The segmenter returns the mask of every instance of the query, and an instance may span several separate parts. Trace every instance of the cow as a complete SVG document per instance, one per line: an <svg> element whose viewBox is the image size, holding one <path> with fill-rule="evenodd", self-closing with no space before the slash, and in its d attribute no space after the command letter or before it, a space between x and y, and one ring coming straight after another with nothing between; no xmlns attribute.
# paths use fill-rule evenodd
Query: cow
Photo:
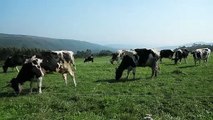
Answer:
<svg viewBox="0 0 213 120"><path fill-rule="evenodd" d="M62 50L60 51L49 51L41 52L41 54L36 56L41 59L42 59L42 61L41 66L44 71L44 73L55 72L61 73L65 82L66 86L67 84L67 74L71 74L69 75L72 76L75 87L77 86L75 79L74 70L75 72L76 68L74 60L73 52L71 51Z"/></svg>
<svg viewBox="0 0 213 120"><path fill-rule="evenodd" d="M147 67L145 66L151 67L152 71L152 73L151 77L157 76L159 67L158 65L158 61L160 57L159 53L152 49L147 49L143 48L145 49L135 49L135 52L136 54L133 53L132 56L126 55L123 58L121 62L121 63L117 69L116 67L115 79L118 80L120 79L124 70L127 69L127 77L125 78L129 79L128 78L129 73L132 69L133 73L133 79L135 79L135 75L136 67Z"/></svg>
<svg viewBox="0 0 213 120"><path fill-rule="evenodd" d="M94 62L94 58L93 55L91 55L89 56L84 59L84 63L87 62L92 61L90 62Z"/></svg>
<svg viewBox="0 0 213 120"><path fill-rule="evenodd" d="M201 48L197 49L194 51L192 53L194 60L196 66L197 64L197 62L198 60L200 65L201 61L202 60L205 62L203 63L207 63L209 57L211 53L211 50L208 48Z"/></svg>
<svg viewBox="0 0 213 120"><path fill-rule="evenodd" d="M26 58L29 58L25 55L21 55L17 54L18 55L9 56L5 61L3 67L3 72L6 73L9 67L16 68L16 69L19 73L19 70L17 66L20 66L24 64Z"/></svg>
<svg viewBox="0 0 213 120"><path fill-rule="evenodd" d="M185 49L177 49L174 54L174 58L173 59L175 64L179 63L177 62L179 61L180 63L183 58L186 64L187 63L186 58L188 57L189 51L188 50L184 48Z"/></svg>
<svg viewBox="0 0 213 120"><path fill-rule="evenodd" d="M41 86L42 88L42 78L44 75L44 74L41 68L41 64L42 60L33 56L33 57L27 60L26 61L23 65L21 69L16 78L14 78L11 80L9 85L12 87L16 94L20 94L22 90L22 86L26 81L30 81L31 82L30 85L30 93L32 93L32 85L33 81L37 81L38 85L39 93L42 93Z"/></svg>
<svg viewBox="0 0 213 120"><path fill-rule="evenodd" d="M172 59L174 52L173 50L167 49L163 49L165 50L161 50L160 53L160 62L162 62L162 58L167 58Z"/></svg>
<svg viewBox="0 0 213 120"><path fill-rule="evenodd" d="M115 60L116 61L118 62L116 63L120 63L121 58L122 60L122 55L124 51L125 50L118 50L114 53L112 53L112 58L110 59L110 63L113 64Z"/></svg>
<svg viewBox="0 0 213 120"><path fill-rule="evenodd" d="M137 53L133 50L131 49L129 50L119 50L115 53L114 54L112 57L111 62L113 65L113 61L117 61L119 64L121 59L122 60L125 55L129 55L129 56L133 57L134 53L135 54Z"/></svg>

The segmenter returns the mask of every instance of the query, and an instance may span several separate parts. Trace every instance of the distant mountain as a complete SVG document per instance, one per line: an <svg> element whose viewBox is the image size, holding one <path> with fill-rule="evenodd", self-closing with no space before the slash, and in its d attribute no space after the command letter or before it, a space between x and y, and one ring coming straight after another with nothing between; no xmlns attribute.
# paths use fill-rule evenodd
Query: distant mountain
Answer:
<svg viewBox="0 0 213 120"><path fill-rule="evenodd" d="M148 48L148 45L140 45L126 44L107 44L109 45L105 45L105 46L116 49L129 49L142 48Z"/></svg>
<svg viewBox="0 0 213 120"><path fill-rule="evenodd" d="M92 50L94 52L98 52L102 50L113 50L112 48L104 46L97 44L87 42L78 40L68 39L61 39L42 37L32 36L26 35L22 35L6 34L0 33L0 47L12 47L23 48L21 47L30 48L36 48L50 50L71 50L75 52L80 51L84 51L88 49Z"/></svg>
<svg viewBox="0 0 213 120"><path fill-rule="evenodd" d="M155 47L147 45L132 45L118 44L108 44L110 45L106 45L106 46L116 49L128 49L143 48L154 48L159 50L164 49L174 49L178 47L179 46L169 46Z"/></svg>
<svg viewBox="0 0 213 120"><path fill-rule="evenodd" d="M154 47L150 45L134 45L120 44L112 44L106 45L106 46L116 49L127 49L142 48L154 48L158 50L167 49L175 49L183 46L190 47L196 44L203 45L213 45L213 41L212 43L200 42L195 42L193 43L189 43L180 45L168 46L164 46Z"/></svg>
<svg viewBox="0 0 213 120"><path fill-rule="evenodd" d="M212 43L202 42L196 42L192 43L189 43L182 46L187 46L188 47L192 46L196 44L203 45L213 45L213 41Z"/></svg>

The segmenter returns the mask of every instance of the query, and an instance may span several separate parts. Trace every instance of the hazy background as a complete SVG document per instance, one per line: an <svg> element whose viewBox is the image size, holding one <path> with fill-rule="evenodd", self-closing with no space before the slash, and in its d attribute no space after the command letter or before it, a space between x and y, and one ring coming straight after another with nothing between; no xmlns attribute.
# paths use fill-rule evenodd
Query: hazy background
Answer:
<svg viewBox="0 0 213 120"><path fill-rule="evenodd" d="M96 43L103 45L117 45L124 44L130 46L136 46L141 45L153 47L160 46L166 46L179 45L197 42L213 42L213 0L0 0L0 33L19 34L31 35L55 38L59 38L74 39Z"/></svg>

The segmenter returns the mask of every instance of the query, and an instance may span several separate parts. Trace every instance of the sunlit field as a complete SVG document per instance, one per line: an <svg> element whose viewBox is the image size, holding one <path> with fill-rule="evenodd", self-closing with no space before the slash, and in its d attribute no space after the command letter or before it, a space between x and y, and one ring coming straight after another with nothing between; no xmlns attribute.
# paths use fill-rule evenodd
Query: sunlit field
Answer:
<svg viewBox="0 0 213 120"><path fill-rule="evenodd" d="M136 79L132 80L132 75L131 73L128 80L125 79L126 75L126 70L124 72L121 80L115 82L115 68L119 65L117 64L112 65L109 61L110 57L99 57L94 59L94 63L83 63L83 59L76 59L75 61L77 66L76 77L77 87L74 87L72 79L69 75L68 77L68 84L66 87L61 74L55 73L44 75L42 94L37 94L36 83L34 85L35 88L33 93L29 95L29 82L27 82L23 85L24 90L22 94L18 96L15 96L13 90L10 88L5 87L10 80L18 74L15 70L9 69L8 73L2 73L2 69L0 69L0 119L27 119L35 120L58 119L65 119L69 120L73 119L78 120L107 120L111 119L130 120L137 120L144 119L147 114L151 114L154 120L209 120L213 119L213 54L212 54L207 65L202 62L202 64L195 66L191 55L187 58L187 63L182 62L182 63L174 66L174 62L168 59L163 59L163 63L160 64L160 72L158 78L150 78L151 74L151 68L136 68Z"/></svg>

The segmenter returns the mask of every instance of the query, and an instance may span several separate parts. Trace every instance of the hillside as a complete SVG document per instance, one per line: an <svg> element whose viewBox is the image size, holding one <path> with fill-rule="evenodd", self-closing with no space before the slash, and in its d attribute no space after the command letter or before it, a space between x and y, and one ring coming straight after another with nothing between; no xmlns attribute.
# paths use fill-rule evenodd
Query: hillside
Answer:
<svg viewBox="0 0 213 120"><path fill-rule="evenodd" d="M26 35L22 35L6 34L0 33L0 47L14 47L23 48L21 47L30 48L35 48L51 50L59 50L63 49L70 50L75 51L73 52L82 51L88 49L92 50L94 52L98 52L102 50L112 50L112 48L96 44L78 40L68 39L59 39L43 37L32 36Z"/></svg>

